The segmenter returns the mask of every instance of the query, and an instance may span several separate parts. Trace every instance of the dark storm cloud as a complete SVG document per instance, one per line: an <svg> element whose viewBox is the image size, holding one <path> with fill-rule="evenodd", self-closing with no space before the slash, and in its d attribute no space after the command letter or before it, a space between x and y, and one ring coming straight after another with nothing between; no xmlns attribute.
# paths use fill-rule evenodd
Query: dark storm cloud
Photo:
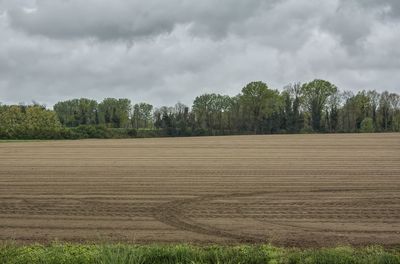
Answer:
<svg viewBox="0 0 400 264"><path fill-rule="evenodd" d="M179 100L188 104L197 95L204 92L217 92L235 95L248 82L254 80L265 80L272 88L280 88L290 82L322 78L329 79L341 88L350 90L369 89L399 91L400 52L397 47L400 42L400 2L396 0L375 1L371 0L268 0L222 0L218 1L160 0L137 1L119 0L0 0L0 102L12 103L38 101L50 105L59 100L77 97L88 97L100 100L105 97L127 97L135 102L144 100L156 104L172 104Z"/></svg>
<svg viewBox="0 0 400 264"><path fill-rule="evenodd" d="M116 0L112 1L104 0L70 0L66 1L38 0L34 8L28 10L17 4L8 10L12 26L28 33L48 36L54 38L71 38L94 37L102 40L138 38L166 33L170 33L179 24L192 24L193 31L218 36L226 34L231 24L238 23L248 18L261 6L265 6L267 2L259 0L255 1L227 0L214 1L210 0L206 1L176 0L162 1L158 0L136 1Z"/></svg>

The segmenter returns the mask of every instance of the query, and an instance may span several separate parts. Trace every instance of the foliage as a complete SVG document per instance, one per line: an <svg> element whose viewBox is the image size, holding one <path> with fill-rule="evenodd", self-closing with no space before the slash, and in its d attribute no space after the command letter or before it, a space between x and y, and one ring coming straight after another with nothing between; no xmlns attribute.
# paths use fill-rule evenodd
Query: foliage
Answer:
<svg viewBox="0 0 400 264"><path fill-rule="evenodd" d="M285 87L284 91L282 92L283 108L281 113L282 117L282 127L289 132L294 133L298 133L302 127L302 123L304 123L304 116L301 112L301 86L300 82L295 84L291 84Z"/></svg>
<svg viewBox="0 0 400 264"><path fill-rule="evenodd" d="M131 103L129 99L125 99L105 98L98 106L98 112L99 120L98 124L103 124L108 127L121 128L127 128L129 125L129 113L131 109Z"/></svg>
<svg viewBox="0 0 400 264"><path fill-rule="evenodd" d="M136 129L143 128L151 128L152 126L152 114L153 106L149 104L145 103L141 103L139 104L135 104L133 107L133 111L131 119L132 127Z"/></svg>
<svg viewBox="0 0 400 264"><path fill-rule="evenodd" d="M318 79L311 82L303 84L301 91L305 107L307 108L311 115L311 126L314 131L320 131L321 129L322 112L324 108L329 97L333 95L337 92L337 87L327 81L323 80L318 80Z"/></svg>
<svg viewBox="0 0 400 264"><path fill-rule="evenodd" d="M95 100L86 99L85 97L80 99L76 99L59 102L53 107L60 121L64 126L71 127L82 125L94 125L99 124L98 109L97 110L98 104Z"/></svg>
<svg viewBox="0 0 400 264"><path fill-rule="evenodd" d="M54 104L54 112L39 105L0 105L0 139L68 139L91 138L121 138L167 136L192 136L258 134L289 133L387 132L400 132L400 96L396 93L369 91L361 91L355 94L347 91L339 92L336 86L325 80L316 80L303 84L297 83L288 85L280 92L269 88L267 84L259 81L247 84L238 95L232 96L210 93L199 95L194 100L191 108L179 102L173 106L163 106L156 108L146 102L132 105L129 99L106 98L100 104L93 100L84 98L68 100Z"/></svg>
<svg viewBox="0 0 400 264"><path fill-rule="evenodd" d="M374 132L374 128L373 119L369 117L368 117L364 119L363 120L360 125L361 132L366 133L370 133Z"/></svg>
<svg viewBox="0 0 400 264"><path fill-rule="evenodd" d="M14 105L8 106L2 105L4 106L0 106L0 138L11 139L51 139L60 138L62 133L62 127L56 115L53 111L48 110L44 107L39 105L25 106L22 105L18 106Z"/></svg>
<svg viewBox="0 0 400 264"><path fill-rule="evenodd" d="M266 84L262 82L251 82L242 89L241 101L242 101L244 115L246 116L247 126L250 131L253 130L256 134L261 131L262 133L264 130L265 120L268 124L270 122L271 118L278 108L280 103L279 93L278 91L270 90Z"/></svg>

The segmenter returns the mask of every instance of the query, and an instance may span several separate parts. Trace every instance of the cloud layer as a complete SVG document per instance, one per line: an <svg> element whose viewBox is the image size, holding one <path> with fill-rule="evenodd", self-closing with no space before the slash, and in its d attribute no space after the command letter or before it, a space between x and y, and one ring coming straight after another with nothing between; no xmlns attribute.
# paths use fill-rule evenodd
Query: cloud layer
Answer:
<svg viewBox="0 0 400 264"><path fill-rule="evenodd" d="M400 2L396 0L375 1L371 0L267 0L222 0L218 1L160 0L139 1L117 0L0 0L0 102L7 103L29 102L34 100L51 105L60 100L77 97L88 97L100 100L105 97L126 97L135 102L146 101L156 104L174 104L177 100L189 104L194 97L202 93L212 91L234 95L248 82L254 80L265 80L272 88L281 88L290 82L305 81L316 78L324 78L347 90L373 89L400 92L400 51L397 47L400 42Z"/></svg>

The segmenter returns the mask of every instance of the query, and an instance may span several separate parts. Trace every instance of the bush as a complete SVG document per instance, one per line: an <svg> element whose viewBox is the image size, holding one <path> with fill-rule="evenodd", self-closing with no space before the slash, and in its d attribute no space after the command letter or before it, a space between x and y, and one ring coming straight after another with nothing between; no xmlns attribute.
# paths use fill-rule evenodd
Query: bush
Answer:
<svg viewBox="0 0 400 264"><path fill-rule="evenodd" d="M195 136L204 136L208 134L207 130L206 130L202 128L197 128L193 130L192 135Z"/></svg>
<svg viewBox="0 0 400 264"><path fill-rule="evenodd" d="M375 131L373 122L372 118L368 118L368 117L364 119L363 119L360 125L360 131L363 133L371 133Z"/></svg>
<svg viewBox="0 0 400 264"><path fill-rule="evenodd" d="M300 134L310 134L315 133L311 128L307 127L308 128L304 128L300 130Z"/></svg>
<svg viewBox="0 0 400 264"><path fill-rule="evenodd" d="M149 138L158 137L162 137L166 136L166 134L164 130L155 130L143 129L139 129L137 132L137 137L140 138Z"/></svg>
<svg viewBox="0 0 400 264"><path fill-rule="evenodd" d="M137 130L135 129L128 129L127 131L127 135L130 137L137 137Z"/></svg>
<svg viewBox="0 0 400 264"><path fill-rule="evenodd" d="M73 133L75 133L76 134L78 138L103 138L101 139L107 138L111 138L112 136L109 130L104 126L83 125L82 125L79 126L71 129Z"/></svg>

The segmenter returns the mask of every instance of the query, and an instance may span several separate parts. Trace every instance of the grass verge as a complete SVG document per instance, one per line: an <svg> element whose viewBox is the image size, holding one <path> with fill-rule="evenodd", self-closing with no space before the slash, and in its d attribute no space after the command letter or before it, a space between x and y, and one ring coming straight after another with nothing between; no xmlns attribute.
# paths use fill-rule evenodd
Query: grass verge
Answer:
<svg viewBox="0 0 400 264"><path fill-rule="evenodd" d="M341 247L316 249L291 249L279 248L268 245L252 246L213 246L203 247L188 245L151 245L141 246L120 244L108 245L96 245L64 244L56 243L45 246L39 244L23 246L10 243L0 244L0 263L5 264L91 264L141 264L176 263L187 264L204 264L208 263L219 264L231 263L252 264L264 263L277 264L294 264L298 263L311 264L345 264L349 263L354 264L362 263L375 264L395 264L400 263L400 249L387 250L378 246L374 246L362 248Z"/></svg>

